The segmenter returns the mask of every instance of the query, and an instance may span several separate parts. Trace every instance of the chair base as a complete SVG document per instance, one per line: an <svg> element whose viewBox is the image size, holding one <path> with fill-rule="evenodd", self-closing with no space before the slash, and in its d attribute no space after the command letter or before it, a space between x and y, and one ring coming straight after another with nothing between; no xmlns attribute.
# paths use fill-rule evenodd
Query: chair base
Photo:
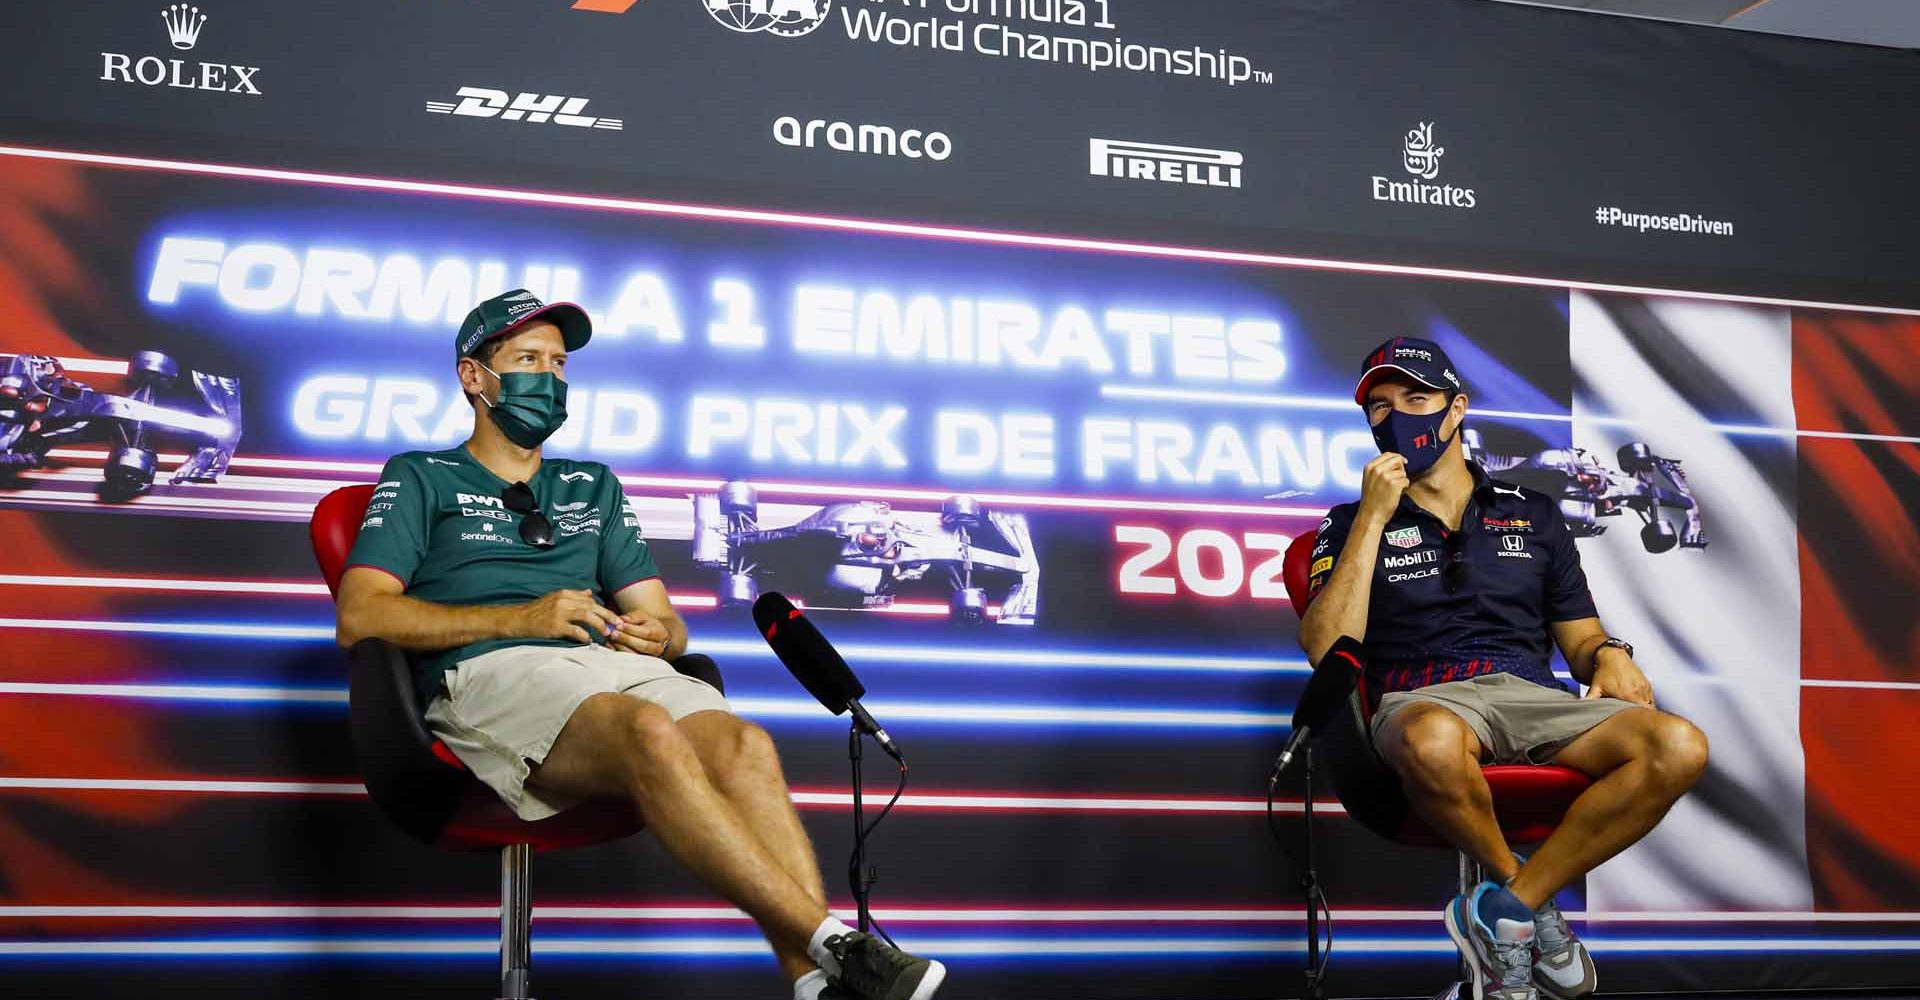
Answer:
<svg viewBox="0 0 1920 1000"><path fill-rule="evenodd" d="M530 844L520 843L501 848L501 975L499 1000L529 1000L531 952L530 941L531 898L529 868L531 849Z"/></svg>

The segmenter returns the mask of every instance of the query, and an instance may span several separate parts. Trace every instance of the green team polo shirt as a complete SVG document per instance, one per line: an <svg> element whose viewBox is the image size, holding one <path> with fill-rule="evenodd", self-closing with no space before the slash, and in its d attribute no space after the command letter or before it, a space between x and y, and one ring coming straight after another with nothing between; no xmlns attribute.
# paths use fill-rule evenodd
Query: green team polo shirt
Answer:
<svg viewBox="0 0 1920 1000"><path fill-rule="evenodd" d="M611 608L613 595L632 584L659 576L635 515L610 470L604 464L547 457L529 483L539 508L553 524L556 544L541 549L519 539L519 515L507 510L501 495L511 484L483 467L462 445L445 451L404 453L388 460L373 494L347 565L375 569L399 579L407 596L441 604L474 606L525 603L562 589L587 589ZM443 673L464 660L495 649L518 645L571 646L579 644L563 639L493 639L409 658L423 708L438 693Z"/></svg>

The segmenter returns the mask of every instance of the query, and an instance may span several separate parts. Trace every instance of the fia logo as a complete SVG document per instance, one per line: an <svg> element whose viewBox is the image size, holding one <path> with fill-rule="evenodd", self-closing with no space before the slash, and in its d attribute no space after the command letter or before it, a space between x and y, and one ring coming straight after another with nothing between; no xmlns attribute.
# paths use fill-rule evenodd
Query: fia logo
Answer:
<svg viewBox="0 0 1920 1000"><path fill-rule="evenodd" d="M1408 172L1425 180L1431 180L1438 176L1439 160L1446 150L1434 144L1433 122L1422 122L1407 133L1403 154L1403 165Z"/></svg>
<svg viewBox="0 0 1920 1000"><path fill-rule="evenodd" d="M809 34L825 22L831 11L833 0L704 0L705 9L716 22L734 31L745 33L767 32L784 37L796 37Z"/></svg>
<svg viewBox="0 0 1920 1000"><path fill-rule="evenodd" d="M573 127L624 130L623 120L582 114L590 98L561 95L545 95L523 92L511 98L507 92L488 88L462 86L456 92L459 102L426 101L426 110L431 113L534 123L548 123Z"/></svg>

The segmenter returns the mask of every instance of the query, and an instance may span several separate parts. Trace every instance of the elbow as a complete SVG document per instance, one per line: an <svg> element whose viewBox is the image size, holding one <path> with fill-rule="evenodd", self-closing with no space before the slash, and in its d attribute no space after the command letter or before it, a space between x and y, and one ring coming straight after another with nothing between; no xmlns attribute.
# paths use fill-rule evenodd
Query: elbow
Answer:
<svg viewBox="0 0 1920 1000"><path fill-rule="evenodd" d="M1325 635L1327 629L1310 607L1306 615L1302 617L1299 630L1299 644L1310 660L1317 659L1317 655L1323 652L1331 643L1331 639Z"/></svg>
<svg viewBox="0 0 1920 1000"><path fill-rule="evenodd" d="M1302 618L1299 633L1299 644L1311 663L1317 663L1343 634L1352 634L1343 630L1333 614L1321 611L1316 605ZM1364 635L1354 635L1355 640L1364 640Z"/></svg>
<svg viewBox="0 0 1920 1000"><path fill-rule="evenodd" d="M356 609L349 605L342 605L336 611L335 642L342 649L349 649L366 636L359 626L358 615L354 613Z"/></svg>

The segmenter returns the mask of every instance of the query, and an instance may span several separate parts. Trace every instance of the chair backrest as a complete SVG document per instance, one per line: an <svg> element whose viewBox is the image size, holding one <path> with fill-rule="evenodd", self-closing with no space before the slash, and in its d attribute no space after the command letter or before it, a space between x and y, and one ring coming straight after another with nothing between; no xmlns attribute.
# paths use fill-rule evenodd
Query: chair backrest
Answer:
<svg viewBox="0 0 1920 1000"><path fill-rule="evenodd" d="M342 487L328 494L317 504L310 525L310 538L315 556L330 591L337 595L339 584L375 487L369 484Z"/></svg>
<svg viewBox="0 0 1920 1000"><path fill-rule="evenodd" d="M1297 615L1304 615L1312 596L1309 591L1310 563L1313 549L1317 540L1317 531L1308 531L1295 537L1284 554L1282 571L1283 583Z"/></svg>

